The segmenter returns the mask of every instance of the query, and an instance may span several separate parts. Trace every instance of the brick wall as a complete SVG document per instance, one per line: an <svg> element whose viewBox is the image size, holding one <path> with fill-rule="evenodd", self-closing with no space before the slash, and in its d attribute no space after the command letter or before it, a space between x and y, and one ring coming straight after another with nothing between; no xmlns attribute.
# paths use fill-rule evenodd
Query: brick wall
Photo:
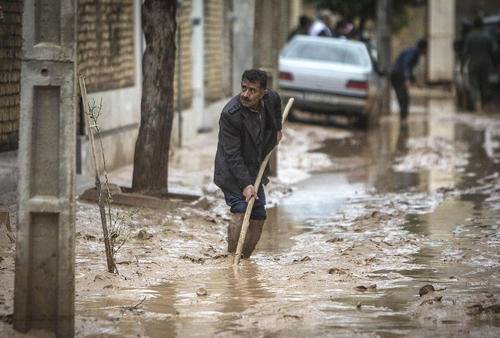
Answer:
<svg viewBox="0 0 500 338"><path fill-rule="evenodd" d="M224 45L223 32L224 21L223 8L223 0L206 0L204 3L204 15L205 17L204 36L205 51L204 56L205 66L204 70L205 92L205 98L207 102L216 101L222 97L222 79L221 75L222 71L222 53Z"/></svg>
<svg viewBox="0 0 500 338"><path fill-rule="evenodd" d="M223 11L224 19L224 26L223 35L224 43L223 50L222 71L221 75L222 79L222 95L226 97L232 96L232 80L233 64L232 60L233 50L233 45L232 22L229 16L232 11L232 0L224 0L224 7Z"/></svg>
<svg viewBox="0 0 500 338"><path fill-rule="evenodd" d="M133 0L79 0L77 33L78 45L78 71L86 76L87 91L92 92L122 88L134 85L135 75L134 44L134 11Z"/></svg>
<svg viewBox="0 0 500 338"><path fill-rule="evenodd" d="M181 70L182 86L181 88L182 104L183 109L190 107L192 98L192 91L191 78L192 74L191 59L191 51L192 31L191 16L192 4L191 0L184 0L177 12L177 33L181 33L181 47L180 45L182 66ZM178 73L179 59L176 51L176 67L174 77L174 106L177 107Z"/></svg>
<svg viewBox="0 0 500 338"><path fill-rule="evenodd" d="M22 0L0 0L0 4L3 14L0 20L0 152L17 149L18 143L20 88L21 55L22 41Z"/></svg>

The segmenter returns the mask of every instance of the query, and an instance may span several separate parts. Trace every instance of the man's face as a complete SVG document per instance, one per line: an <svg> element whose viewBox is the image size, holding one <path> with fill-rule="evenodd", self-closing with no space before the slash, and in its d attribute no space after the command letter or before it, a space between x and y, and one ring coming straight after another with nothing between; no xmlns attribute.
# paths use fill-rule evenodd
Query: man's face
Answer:
<svg viewBox="0 0 500 338"><path fill-rule="evenodd" d="M260 87L260 82L251 82L244 79L241 84L241 91L240 96L241 102L244 106L249 108L256 109L259 105L264 95L264 89Z"/></svg>

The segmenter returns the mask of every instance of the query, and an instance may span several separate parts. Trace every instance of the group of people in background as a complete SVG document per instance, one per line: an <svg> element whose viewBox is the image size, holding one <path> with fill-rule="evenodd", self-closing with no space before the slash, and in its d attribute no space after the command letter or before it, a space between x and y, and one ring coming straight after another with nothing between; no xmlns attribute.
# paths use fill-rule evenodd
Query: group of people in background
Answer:
<svg viewBox="0 0 500 338"><path fill-rule="evenodd" d="M300 16L298 26L288 35L288 41L296 35L323 36L327 37L348 38L353 38L355 33L355 28L353 23L343 19L338 20L334 25L330 11L324 10L326 11L319 11L316 19L313 19L307 15Z"/></svg>

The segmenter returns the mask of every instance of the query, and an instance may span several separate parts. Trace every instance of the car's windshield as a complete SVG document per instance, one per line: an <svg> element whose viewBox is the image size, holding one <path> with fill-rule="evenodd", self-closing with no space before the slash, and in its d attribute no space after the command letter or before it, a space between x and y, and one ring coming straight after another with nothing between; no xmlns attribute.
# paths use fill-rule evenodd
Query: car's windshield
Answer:
<svg viewBox="0 0 500 338"><path fill-rule="evenodd" d="M289 47L284 50L282 56L290 58L307 59L313 61L319 61L340 63L365 66L369 64L368 56L362 46L342 44L311 41L294 41Z"/></svg>

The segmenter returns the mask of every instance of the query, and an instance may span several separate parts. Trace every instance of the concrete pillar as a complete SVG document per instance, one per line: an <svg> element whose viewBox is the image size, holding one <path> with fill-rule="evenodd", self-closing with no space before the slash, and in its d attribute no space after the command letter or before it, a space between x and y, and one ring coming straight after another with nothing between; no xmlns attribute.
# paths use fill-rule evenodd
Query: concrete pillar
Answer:
<svg viewBox="0 0 500 338"><path fill-rule="evenodd" d="M289 27L288 25L289 30L292 30L298 25L300 16L303 14L303 5L302 0L292 0L290 1L289 2Z"/></svg>
<svg viewBox="0 0 500 338"><path fill-rule="evenodd" d="M19 147L19 214L17 234L14 309L14 329L25 332L33 328L50 331L61 337L74 337L74 282L75 154L76 127L75 118L75 38L76 0L24 0L23 23L23 56L21 72L20 134Z"/></svg>
<svg viewBox="0 0 500 338"><path fill-rule="evenodd" d="M245 70L253 67L253 57L254 53L253 49L254 27L254 14L255 0L233 0L233 11L234 15L233 32L233 72L232 87L233 95L239 93L241 89L241 76Z"/></svg>
<svg viewBox="0 0 500 338"><path fill-rule="evenodd" d="M254 51L253 64L255 68L260 68L265 70L269 73L273 80L273 87L277 87L277 80L278 57L280 49L283 43L282 38L282 33L281 4L279 0L255 0L255 21L253 47Z"/></svg>
<svg viewBox="0 0 500 338"><path fill-rule="evenodd" d="M279 0L256 0L255 5L255 21L253 47L254 51L254 55L253 62L254 68L259 68L264 70L268 73L270 80L267 87L277 89L278 85L278 70L279 52L286 40L286 36L285 32L288 31L288 21L284 19L288 10L288 6L283 6L283 2ZM277 176L277 153L275 152L271 157L269 161L271 169L270 176Z"/></svg>
<svg viewBox="0 0 500 338"><path fill-rule="evenodd" d="M381 99L379 103L378 113L377 116L372 117L370 123L374 124L378 123L378 119L380 115L386 115L390 114L390 94L391 92L389 80L389 75L391 64L391 33L389 25L390 12L391 4L391 0L377 0L376 8L377 20L377 34L378 56L378 65L381 71L385 72L387 75L381 79L380 87L382 91Z"/></svg>
<svg viewBox="0 0 500 338"><path fill-rule="evenodd" d="M212 118L204 108L204 61L204 27L203 0L193 0L192 5L192 17L191 17L193 26L192 39L192 63L193 67L192 74L192 86L193 90L192 105L194 113L200 121L199 128L199 132L209 131L212 126Z"/></svg>
<svg viewBox="0 0 500 338"><path fill-rule="evenodd" d="M427 77L429 82L451 82L453 79L453 72L455 55L453 49L453 43L455 36L455 0L430 0L428 3L428 43L427 66Z"/></svg>

